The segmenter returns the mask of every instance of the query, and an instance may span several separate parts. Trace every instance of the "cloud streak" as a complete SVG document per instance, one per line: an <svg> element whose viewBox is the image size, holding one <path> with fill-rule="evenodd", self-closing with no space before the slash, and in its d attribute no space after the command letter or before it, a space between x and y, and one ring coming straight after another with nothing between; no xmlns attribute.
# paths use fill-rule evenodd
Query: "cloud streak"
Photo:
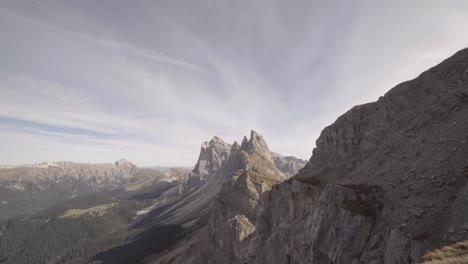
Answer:
<svg viewBox="0 0 468 264"><path fill-rule="evenodd" d="M30 22L35 23L41 26L51 28L64 34L68 34L77 38L99 44L107 48L130 53L139 56L154 60L160 62L169 64L177 66L202 73L206 73L208 71L198 66L182 60L175 58L169 56L159 51L155 50L147 49L136 46L127 42L121 42L113 40L107 39L101 39L97 38L81 33L79 33L62 29L60 26L56 25L50 24L46 22L31 18L20 15L15 13L0 9L0 12L9 16L13 16Z"/></svg>

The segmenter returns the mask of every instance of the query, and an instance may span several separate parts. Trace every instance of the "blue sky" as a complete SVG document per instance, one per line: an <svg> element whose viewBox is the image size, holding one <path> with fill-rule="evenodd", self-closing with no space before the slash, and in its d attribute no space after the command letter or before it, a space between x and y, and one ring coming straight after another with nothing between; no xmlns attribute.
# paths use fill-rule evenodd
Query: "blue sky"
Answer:
<svg viewBox="0 0 468 264"><path fill-rule="evenodd" d="M8 0L0 2L0 150L0 164L23 164L43 161L66 160L82 162L111 162L123 157L141 166L191 166L196 162L201 142L217 135L229 142L239 140L253 128L264 135L271 149L282 154L308 159L321 130L354 105L374 101L398 83L410 79L468 45L468 35L462 30L468 28L468 2L464 1L250 1L178 0L98 1L35 1Z"/></svg>

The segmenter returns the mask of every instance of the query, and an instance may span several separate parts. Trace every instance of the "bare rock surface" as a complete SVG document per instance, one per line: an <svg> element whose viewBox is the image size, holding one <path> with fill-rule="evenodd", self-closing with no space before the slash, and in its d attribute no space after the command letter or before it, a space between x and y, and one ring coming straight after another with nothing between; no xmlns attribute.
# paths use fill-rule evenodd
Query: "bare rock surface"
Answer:
<svg viewBox="0 0 468 264"><path fill-rule="evenodd" d="M241 263L419 263L424 253L431 249L468 238L468 233L463 225L468 221L468 191L466 183L468 176L468 49L465 49L411 81L404 82L392 89L376 102L354 107L322 131L309 162L300 173L281 185L264 194L263 207L251 240L256 242L248 245Z"/></svg>
<svg viewBox="0 0 468 264"><path fill-rule="evenodd" d="M201 182L206 181L209 176L213 175L215 171L219 170L227 160L230 154L231 145L225 142L220 138L215 136L210 141L204 142L202 144L198 160L192 172L190 173L188 181L188 187L193 188L200 184Z"/></svg>

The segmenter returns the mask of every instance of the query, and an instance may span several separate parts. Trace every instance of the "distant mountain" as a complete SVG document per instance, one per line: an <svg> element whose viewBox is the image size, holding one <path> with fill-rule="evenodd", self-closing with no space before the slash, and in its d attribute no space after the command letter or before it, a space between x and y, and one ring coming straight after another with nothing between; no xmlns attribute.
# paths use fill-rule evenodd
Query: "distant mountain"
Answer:
<svg viewBox="0 0 468 264"><path fill-rule="evenodd" d="M268 159L274 163L276 173L278 173L281 178L286 179L294 175L308 162L291 156L284 157L279 154L270 151L265 141L256 131L252 131L250 141L244 135L244 138L241 146L236 142L232 145L225 142L220 138L215 136L212 140L203 143L201 149L198 161L188 178L189 188L192 188L205 181L223 166L228 160L231 154L237 150L242 149L243 151L250 152L257 151L263 153Z"/></svg>
<svg viewBox="0 0 468 264"><path fill-rule="evenodd" d="M127 161L121 160L111 164L84 164L65 162L48 162L6 171L2 182L10 192L6 194L1 192L9 202L2 205L2 214L11 208L23 211L21 216L14 216L0 222L0 263L88 263L96 255L126 243L131 238L142 231L130 228L136 220L154 205L178 197L181 184L186 181L189 170L178 168L160 170L143 168L139 168ZM27 215L23 214L28 209L36 213ZM37 205L45 206L43 210L38 211ZM18 186L12 190L7 188L12 186ZM76 187L82 185L82 190Z"/></svg>
<svg viewBox="0 0 468 264"><path fill-rule="evenodd" d="M68 162L45 162L29 166L9 168L0 168L0 220L21 214L30 213L47 208L61 201L82 195L87 194L97 193L105 191L116 191L123 188L127 190L138 188L137 183L141 184L146 180L145 184L147 185L154 181L184 181L181 177L185 177L184 172L180 173L174 170L140 169L130 162L122 159L114 163L92 164L87 164Z"/></svg>
<svg viewBox="0 0 468 264"><path fill-rule="evenodd" d="M223 185L235 179L241 174L246 171L263 175L264 179L260 182L268 182L270 185L287 179L287 175L296 173L299 171L287 171L286 175L282 170L285 167L277 168L273 159L272 154L263 138L253 130L249 141L245 136L242 145L235 142L231 145L227 144L218 137L214 137L211 141L203 143L199 159L194 169L188 176L188 189L190 192L173 206L178 209L173 211L169 207L163 212L159 212L158 217L162 219L168 215L172 219L180 217L184 219L192 215L199 215L209 209L214 197L218 196ZM305 164L305 161L295 158L291 158L290 162L295 164L292 169L302 168ZM275 153L275 160L280 160L285 158ZM181 224L177 221L173 222L165 219L164 222ZM190 218L189 221L194 220Z"/></svg>

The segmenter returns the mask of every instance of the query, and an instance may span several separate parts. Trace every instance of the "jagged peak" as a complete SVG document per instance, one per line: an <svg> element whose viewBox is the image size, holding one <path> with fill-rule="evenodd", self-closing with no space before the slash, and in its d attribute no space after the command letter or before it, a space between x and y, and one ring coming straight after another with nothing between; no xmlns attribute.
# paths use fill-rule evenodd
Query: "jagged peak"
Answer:
<svg viewBox="0 0 468 264"><path fill-rule="evenodd" d="M227 143L222 139L219 137L215 136L211 139L210 144L210 145L219 144L226 145L230 145Z"/></svg>
<svg viewBox="0 0 468 264"><path fill-rule="evenodd" d="M119 166L136 166L133 163L127 160L122 158L123 159L120 159L114 163L114 165Z"/></svg>
<svg viewBox="0 0 468 264"><path fill-rule="evenodd" d="M250 143L257 143L262 145L268 148L268 147L265 140L264 140L263 136L260 135L254 130L251 131Z"/></svg>
<svg viewBox="0 0 468 264"><path fill-rule="evenodd" d="M192 187L200 183L204 178L204 176L210 174L220 168L227 160L229 156L232 146L224 141L220 137L214 136L210 141L206 141L202 143L200 154L196 164L190 175L189 183L191 182Z"/></svg>
<svg viewBox="0 0 468 264"><path fill-rule="evenodd" d="M254 138L262 137L254 130L251 130L251 136L250 134L251 140Z"/></svg>
<svg viewBox="0 0 468 264"><path fill-rule="evenodd" d="M238 141L234 141L233 145L232 143L231 151L236 151L240 149L242 147L236 142Z"/></svg>
<svg viewBox="0 0 468 264"><path fill-rule="evenodd" d="M249 141L247 137L245 135L241 144L241 148L246 148L248 145Z"/></svg>
<svg viewBox="0 0 468 264"><path fill-rule="evenodd" d="M250 139L248 141L246 136L244 136L244 139L241 146L242 149L250 153L254 153L255 152L267 158L271 158L271 154L268 146L266 142L263 137L254 130L251 131Z"/></svg>
<svg viewBox="0 0 468 264"><path fill-rule="evenodd" d="M202 148L206 149L207 148L211 146L228 146L229 144L224 141L224 140L217 136L214 136L210 141L206 141L202 143Z"/></svg>
<svg viewBox="0 0 468 264"><path fill-rule="evenodd" d="M246 150L251 153L256 152L260 154L262 154L267 157L270 157L270 150L264 138L254 130L253 129L250 133L250 139L247 144L246 146Z"/></svg>

